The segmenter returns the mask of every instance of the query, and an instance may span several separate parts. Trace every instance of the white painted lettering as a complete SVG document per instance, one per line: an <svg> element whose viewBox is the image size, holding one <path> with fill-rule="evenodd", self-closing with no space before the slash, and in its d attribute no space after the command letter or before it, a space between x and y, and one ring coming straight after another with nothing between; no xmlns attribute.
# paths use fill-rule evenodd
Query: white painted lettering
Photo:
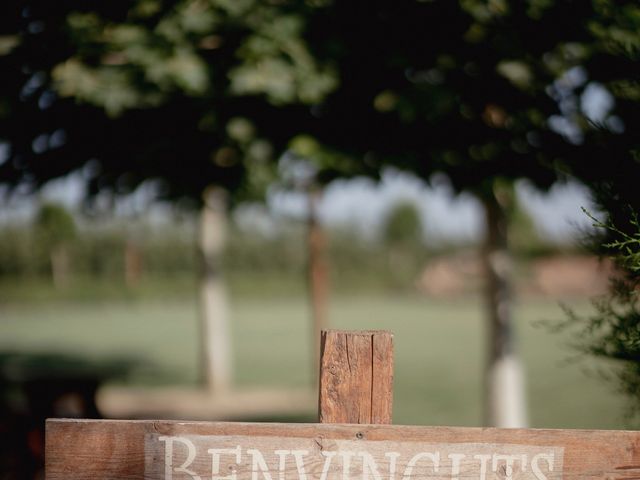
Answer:
<svg viewBox="0 0 640 480"><path fill-rule="evenodd" d="M459 480L458 476L460 473L460 461L467 456L464 454L459 454L453 453L448 455L448 459L452 460L451 475L451 480Z"/></svg>
<svg viewBox="0 0 640 480"><path fill-rule="evenodd" d="M480 460L480 480L486 480L486 478L488 463L491 459L493 455L487 454L483 454L485 455L474 455L473 459Z"/></svg>
<svg viewBox="0 0 640 480"><path fill-rule="evenodd" d="M296 466L298 472L299 480L306 480L307 478L304 466L304 462L303 457L309 454L309 451L305 450L292 450L291 453L295 458Z"/></svg>
<svg viewBox="0 0 640 480"><path fill-rule="evenodd" d="M359 452L359 454L362 458L363 462L363 480L369 480L369 472L373 475L374 480L382 480L381 474L378 472L377 466L373 457L370 453L366 452Z"/></svg>
<svg viewBox="0 0 640 480"><path fill-rule="evenodd" d="M396 452L386 452L384 456L389 458L389 480L395 480L396 468L397 464L397 460L401 455L400 453Z"/></svg>
<svg viewBox="0 0 640 480"><path fill-rule="evenodd" d="M145 478L156 478L166 480L354 480L422 480L436 477L443 480L553 480L563 472L564 448L558 446L488 443L436 443L396 440L358 440L332 439L326 442L311 438L230 435L213 436L179 433L173 435L145 434Z"/></svg>
<svg viewBox="0 0 640 480"><path fill-rule="evenodd" d="M268 468L268 467L262 454L259 450L255 449L247 449L247 454L252 455L252 480L258 480L259 473L263 473L262 474L265 480L273 480Z"/></svg>
<svg viewBox="0 0 640 480"><path fill-rule="evenodd" d="M343 480L350 480L350 470L351 458L357 454L353 451L343 450L338 452L341 457L343 462L343 469L342 476Z"/></svg>
<svg viewBox="0 0 640 480"><path fill-rule="evenodd" d="M292 452L289 450L278 450L274 451L274 453L279 456L279 480L284 480L285 478L286 460L286 456L290 454Z"/></svg>
<svg viewBox="0 0 640 480"><path fill-rule="evenodd" d="M325 450L321 451L321 455L325 457L325 459L320 477L320 480L327 480L327 476L329 471L330 465L332 461L333 457L335 457L336 453L335 451L323 451Z"/></svg>
<svg viewBox="0 0 640 480"><path fill-rule="evenodd" d="M211 480L236 480L237 476L234 469L231 474L227 476L219 476L220 470L220 455L224 454L235 455L235 463L239 464L241 460L241 448L239 445L234 448L217 449L211 448L206 451L212 456L212 469Z"/></svg>
<svg viewBox="0 0 640 480"><path fill-rule="evenodd" d="M422 452L415 455L408 463L403 475L403 480L411 480L411 476L414 468L416 466L417 462L424 458L428 459L432 462L434 474L438 472L440 459L440 452L432 453L426 452Z"/></svg>
<svg viewBox="0 0 640 480"><path fill-rule="evenodd" d="M306 472L304 466L304 462L303 457L310 453L306 450L276 450L274 453L279 456L279 480L285 480L286 456L290 455L294 456L295 461L298 474L299 480L307 480Z"/></svg>
<svg viewBox="0 0 640 480"><path fill-rule="evenodd" d="M165 443L165 480L172 480L174 472L188 474L194 480L201 480L201 478L193 471L186 468L193 463L196 455L196 449L194 444L188 439L184 437L172 436L159 436L158 440ZM187 449L187 457L180 467L173 467L174 442L182 443Z"/></svg>
<svg viewBox="0 0 640 480"><path fill-rule="evenodd" d="M532 470L537 480L547 480L547 476L543 474L538 465L538 462L543 459L546 460L549 472L554 472L554 466L555 456L553 452L549 453L543 453L536 455L532 458L531 465Z"/></svg>
<svg viewBox="0 0 640 480"><path fill-rule="evenodd" d="M523 466L521 470L526 471L527 455L504 455L494 454L492 461L492 468L493 472L498 472L498 463L504 460L505 464L505 468L504 472L505 476L505 480L513 480L513 465L516 460L520 460Z"/></svg>

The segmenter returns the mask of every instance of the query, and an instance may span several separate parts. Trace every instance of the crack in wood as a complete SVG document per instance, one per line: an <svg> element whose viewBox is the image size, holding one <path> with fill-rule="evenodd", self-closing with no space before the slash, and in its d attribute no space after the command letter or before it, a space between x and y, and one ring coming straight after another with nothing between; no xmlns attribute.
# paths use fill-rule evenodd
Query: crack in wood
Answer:
<svg viewBox="0 0 640 480"><path fill-rule="evenodd" d="M627 472L631 475L617 476L615 480L640 480L640 465L624 465L622 466L615 467L615 470L621 470L627 473ZM637 470L639 472L633 472L633 470Z"/></svg>
<svg viewBox="0 0 640 480"><path fill-rule="evenodd" d="M372 334L370 338L371 358L370 360L371 364L371 371L370 394L370 417L372 424L374 421L374 414L375 410L374 408L375 402L379 400L375 398L375 390L374 383L376 380L377 373L375 366L376 366L375 359L375 343L374 338L376 337Z"/></svg>
<svg viewBox="0 0 640 480"><path fill-rule="evenodd" d="M391 407L392 359L392 335L385 331L348 332L342 331L323 331L321 350L322 352L320 377L319 416L322 423L391 423Z"/></svg>

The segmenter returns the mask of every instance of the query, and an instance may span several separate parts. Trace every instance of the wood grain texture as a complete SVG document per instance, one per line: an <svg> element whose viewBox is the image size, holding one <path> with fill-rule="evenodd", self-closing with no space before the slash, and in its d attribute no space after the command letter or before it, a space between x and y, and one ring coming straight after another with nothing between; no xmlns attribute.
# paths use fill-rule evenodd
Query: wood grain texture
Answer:
<svg viewBox="0 0 640 480"><path fill-rule="evenodd" d="M172 480L226 478L233 473L238 480L279 480L322 479L323 467L329 456L334 459L324 478L328 480L355 479L411 480L424 479L537 480L593 480L597 479L628 480L640 478L640 432L626 431L547 430L429 427L374 425L267 424L156 421L47 420L46 478L50 480L168 479ZM212 450L228 449L241 447L237 458L227 453L220 456L218 465L212 464ZM552 452L555 456L552 462L533 460L538 452ZM350 469L344 478L344 455L330 452L350 452ZM390 452L398 457L395 472L391 474L388 460ZM190 462L183 444L189 442L194 446L194 458ZM174 441L170 462L166 462L168 438ZM509 467L504 455L517 454L518 459ZM411 455L423 455L410 472ZM439 455L440 469L426 456ZM526 468L522 470L519 458L524 456ZM485 477L482 476L481 466L485 464ZM493 469L491 455L497 459ZM214 466L221 473L214 476ZM307 469L304 476L300 474L302 468ZM301 460L296 466L296 454ZM537 473L534 464L541 468Z"/></svg>
<svg viewBox="0 0 640 480"><path fill-rule="evenodd" d="M322 332L319 395L319 422L324 423L390 424L392 419L393 359L393 334L385 331L357 331L353 332L330 330Z"/></svg>
<svg viewBox="0 0 640 480"><path fill-rule="evenodd" d="M392 335L386 332L323 332L320 409L321 421L360 423L366 424L290 424L157 421L73 420L48 419L46 430L46 478L50 480L101 480L124 479L167 480L534 480L640 480L640 432L622 431L546 430L394 426L377 424L391 421L392 368Z"/></svg>

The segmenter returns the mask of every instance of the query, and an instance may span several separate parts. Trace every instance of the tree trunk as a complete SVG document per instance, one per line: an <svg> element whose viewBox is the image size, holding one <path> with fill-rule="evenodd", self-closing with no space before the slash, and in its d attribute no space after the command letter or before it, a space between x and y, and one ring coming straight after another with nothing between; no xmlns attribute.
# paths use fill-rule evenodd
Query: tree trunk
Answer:
<svg viewBox="0 0 640 480"><path fill-rule="evenodd" d="M508 194L504 195L494 191L484 195L482 199L486 213L487 235L483 258L487 277L488 336L489 350L485 376L485 425L506 428L527 427L527 419L523 369L514 349L514 332L511 309L512 305L510 282L512 265L507 242L507 216L505 210L509 201Z"/></svg>
<svg viewBox="0 0 640 480"><path fill-rule="evenodd" d="M328 328L327 312L328 304L328 268L326 260L326 237L318 217L318 206L322 193L321 189L312 187L309 191L308 198L309 205L307 238L308 256L308 285L311 305L312 321L313 360L312 364L314 378L318 376L320 355L321 331Z"/></svg>
<svg viewBox="0 0 640 480"><path fill-rule="evenodd" d="M142 256L140 249L134 240L128 237L125 244L124 259L124 271L125 283L128 288L134 288L139 285L142 274L143 267Z"/></svg>
<svg viewBox="0 0 640 480"><path fill-rule="evenodd" d="M201 211L199 244L201 273L200 295L201 301L201 345L203 370L202 375L207 388L214 393L230 389L232 380L232 353L229 317L228 299L221 268L222 259L226 237L227 216L226 193L223 189L216 187L208 187L203 194L203 206Z"/></svg>
<svg viewBox="0 0 640 480"><path fill-rule="evenodd" d="M68 285L69 279L70 264L68 250L65 244L59 244L50 250L50 260L52 277L53 283L55 288L60 289L65 287Z"/></svg>

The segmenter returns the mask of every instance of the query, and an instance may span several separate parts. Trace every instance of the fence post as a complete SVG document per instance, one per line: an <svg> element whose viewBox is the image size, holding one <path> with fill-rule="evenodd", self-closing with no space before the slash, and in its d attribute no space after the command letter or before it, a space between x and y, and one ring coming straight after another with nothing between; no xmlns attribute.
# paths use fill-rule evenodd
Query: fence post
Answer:
<svg viewBox="0 0 640 480"><path fill-rule="evenodd" d="M330 330L322 332L321 341L319 387L319 423L392 424L393 373L393 334L386 331L349 331Z"/></svg>

